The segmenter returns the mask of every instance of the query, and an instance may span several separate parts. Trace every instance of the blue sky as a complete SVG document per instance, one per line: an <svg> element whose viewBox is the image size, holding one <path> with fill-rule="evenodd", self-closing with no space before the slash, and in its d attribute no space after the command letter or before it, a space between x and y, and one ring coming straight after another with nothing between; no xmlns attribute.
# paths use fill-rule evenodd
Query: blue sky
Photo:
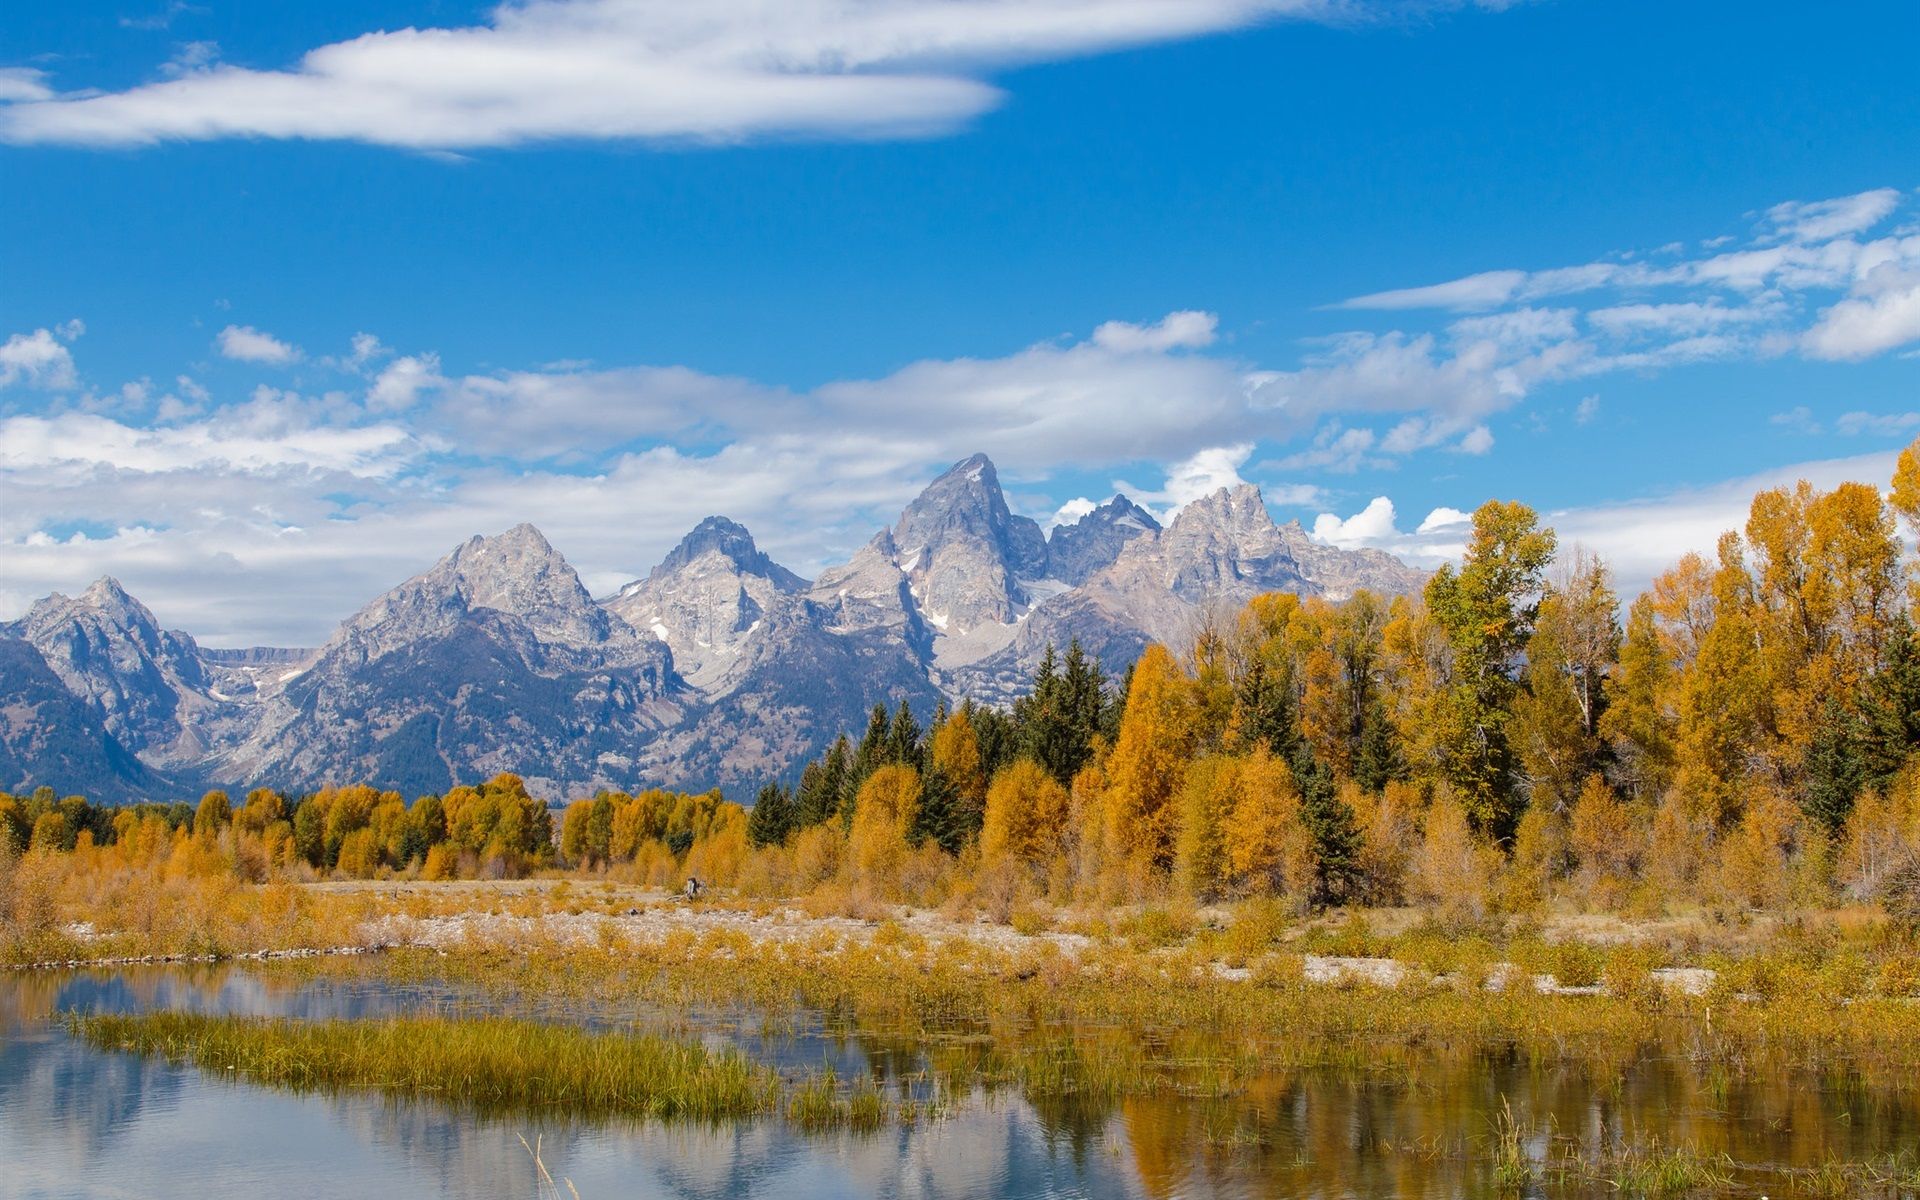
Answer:
<svg viewBox="0 0 1920 1200"><path fill-rule="evenodd" d="M315 641L359 603L468 535L534 519L602 592L643 571L703 514L727 512L803 573L848 554L944 463L986 449L1020 507L1038 517L1121 486L1163 512L1225 481L1262 484L1276 517L1431 563L1459 544L1448 515L1495 495L1527 500L1614 561L1628 587L1733 522L1756 481L1884 477L1893 451L1920 432L1920 93L1910 83L1920 12L1913 4L1371 3L1366 0L759 0L277 4L76 1L8 7L0 34L0 617L110 570L174 624L220 644Z"/></svg>

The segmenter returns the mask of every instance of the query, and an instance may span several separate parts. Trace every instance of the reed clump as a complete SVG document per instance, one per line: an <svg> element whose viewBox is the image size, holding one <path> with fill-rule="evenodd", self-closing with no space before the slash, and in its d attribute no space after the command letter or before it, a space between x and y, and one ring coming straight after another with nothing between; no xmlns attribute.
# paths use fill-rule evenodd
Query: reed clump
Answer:
<svg viewBox="0 0 1920 1200"><path fill-rule="evenodd" d="M373 1020L297 1021L158 1011L135 1015L70 1015L68 1031L99 1047L234 1073L253 1081L304 1091L369 1091L402 1098L429 1098L487 1113L551 1108L586 1117L730 1119L775 1111L780 1092L779 1076L734 1050L710 1050L701 1043L500 1018L460 1019L420 1016Z"/></svg>

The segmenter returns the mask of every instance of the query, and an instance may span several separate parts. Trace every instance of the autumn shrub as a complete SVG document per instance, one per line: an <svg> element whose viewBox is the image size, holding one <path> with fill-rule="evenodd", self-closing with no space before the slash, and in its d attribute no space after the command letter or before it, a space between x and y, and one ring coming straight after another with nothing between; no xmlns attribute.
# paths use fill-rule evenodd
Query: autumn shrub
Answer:
<svg viewBox="0 0 1920 1200"><path fill-rule="evenodd" d="M839 874L846 851L846 836L836 826L823 824L803 830L792 841L792 881L796 893L803 894L813 890Z"/></svg>
<svg viewBox="0 0 1920 1200"><path fill-rule="evenodd" d="M908 765L888 765L877 770L863 783L856 798L853 819L848 838L848 858L842 869L850 869L849 880L862 883L879 894L889 894L898 889L901 869L909 853L907 836L921 800L921 782L918 772Z"/></svg>
<svg viewBox="0 0 1920 1200"><path fill-rule="evenodd" d="M1639 874L1642 855L1642 836L1630 810L1598 774L1587 777L1569 816L1568 848L1576 865L1574 880L1577 893L1592 907L1608 908L1616 905L1629 882Z"/></svg>
<svg viewBox="0 0 1920 1200"><path fill-rule="evenodd" d="M1196 928L1197 920L1191 909L1153 905L1122 918L1118 923L1118 932L1138 949L1156 949L1174 946L1188 939Z"/></svg>
<svg viewBox="0 0 1920 1200"><path fill-rule="evenodd" d="M1920 955L1909 952L1893 954L1882 961L1873 982L1874 989L1879 995L1904 998L1920 996Z"/></svg>
<svg viewBox="0 0 1920 1200"><path fill-rule="evenodd" d="M1778 909L1785 906L1794 893L1794 881L1790 861L1801 835L1799 813L1788 801L1767 789L1752 796L1738 823L1719 844L1720 859L1716 879L1718 893L1725 901L1754 909Z"/></svg>
<svg viewBox="0 0 1920 1200"><path fill-rule="evenodd" d="M1349 781L1342 784L1339 797L1354 814L1361 841L1355 863L1355 900L1372 905L1392 905L1402 903L1406 895L1408 865L1414 853L1418 831L1414 817L1421 804L1420 790L1411 783L1394 780L1377 792L1370 792Z"/></svg>
<svg viewBox="0 0 1920 1200"><path fill-rule="evenodd" d="M1269 952L1280 943L1291 923L1289 908L1284 902L1271 897L1256 897L1240 904L1224 933L1221 943L1230 964L1239 965Z"/></svg>
<svg viewBox="0 0 1920 1200"><path fill-rule="evenodd" d="M1660 950L1651 946L1633 943L1619 943L1605 950L1599 979L1611 996L1643 1009L1659 1008L1666 998L1665 990L1652 973L1661 965L1664 957Z"/></svg>
<svg viewBox="0 0 1920 1200"><path fill-rule="evenodd" d="M1016 932L1026 937L1035 937L1051 929L1053 922L1051 915L1043 909L1033 904L1024 904L1011 911L1007 922Z"/></svg>
<svg viewBox="0 0 1920 1200"><path fill-rule="evenodd" d="M1696 894L1695 881L1706 865L1712 861L1713 824L1673 791L1661 800L1653 815L1644 862L1646 880L1660 896L1672 899L1691 897Z"/></svg>
<svg viewBox="0 0 1920 1200"><path fill-rule="evenodd" d="M1415 862L1414 887L1417 897L1452 919L1480 919L1489 912L1493 887L1502 864L1498 849L1481 842L1472 831L1464 808L1444 793L1435 798L1426 815L1423 839Z"/></svg>
<svg viewBox="0 0 1920 1200"><path fill-rule="evenodd" d="M1859 796L1843 828L1836 862L1835 881L1854 899L1868 902L1885 900L1898 875L1920 861L1920 811L1916 811L1911 773L1905 773L1884 789L1867 789Z"/></svg>

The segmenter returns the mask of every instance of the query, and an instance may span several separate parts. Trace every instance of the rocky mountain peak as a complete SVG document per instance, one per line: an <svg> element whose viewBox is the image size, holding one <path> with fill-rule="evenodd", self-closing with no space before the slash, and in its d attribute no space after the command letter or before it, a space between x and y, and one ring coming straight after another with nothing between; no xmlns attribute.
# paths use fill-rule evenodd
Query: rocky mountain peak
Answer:
<svg viewBox="0 0 1920 1200"><path fill-rule="evenodd" d="M628 584L605 603L608 609L636 629L650 632L670 646L677 671L693 686L713 695L725 691L749 665L754 642L800 610L798 596L808 584L760 551L747 528L725 517L714 516L702 520L644 579Z"/></svg>
<svg viewBox="0 0 1920 1200"><path fill-rule="evenodd" d="M929 624L943 635L958 636L984 625L1013 623L1031 600L1021 581L1042 579L1048 572L1047 542L1035 521L1009 511L993 463L982 453L961 460L930 484L903 512L892 536L899 566L910 581L911 594Z"/></svg>
<svg viewBox="0 0 1920 1200"><path fill-rule="evenodd" d="M1232 487L1223 487L1186 505L1175 517L1171 527L1206 525L1244 530L1278 529L1266 507L1262 494L1256 485L1243 483Z"/></svg>
<svg viewBox="0 0 1920 1200"><path fill-rule="evenodd" d="M197 711L213 704L207 672L196 643L187 635L164 630L151 611L110 576L98 580L77 598L56 593L37 601L13 631L36 648L46 664L73 694L93 704L106 728L130 749L158 754L192 753L199 748L191 729Z"/></svg>
<svg viewBox="0 0 1920 1200"><path fill-rule="evenodd" d="M1057 526L1048 538L1050 574L1064 583L1076 586L1114 561L1127 543L1139 537L1158 533L1161 527L1153 515L1123 495L1117 495L1074 522Z"/></svg>
<svg viewBox="0 0 1920 1200"><path fill-rule="evenodd" d="M491 610L520 620L540 642L570 647L599 645L615 638L631 637L632 631L593 602L573 568L534 526L524 523L496 536L474 536L430 569L379 597L343 625L331 644L355 646L358 655L372 660L424 636L436 635L462 622L478 610Z"/></svg>
<svg viewBox="0 0 1920 1200"><path fill-rule="evenodd" d="M780 591L797 592L806 588L806 581L780 565L759 549L749 530L741 524L722 516L709 516L701 521L649 574L648 582L658 581L687 568L703 555L717 555L727 561L737 572L770 580Z"/></svg>
<svg viewBox="0 0 1920 1200"><path fill-rule="evenodd" d="M39 629L83 619L106 628L136 635L150 642L155 641L160 633L158 621L147 607L127 592L117 579L104 575L76 598L55 592L35 603L22 623L23 629Z"/></svg>

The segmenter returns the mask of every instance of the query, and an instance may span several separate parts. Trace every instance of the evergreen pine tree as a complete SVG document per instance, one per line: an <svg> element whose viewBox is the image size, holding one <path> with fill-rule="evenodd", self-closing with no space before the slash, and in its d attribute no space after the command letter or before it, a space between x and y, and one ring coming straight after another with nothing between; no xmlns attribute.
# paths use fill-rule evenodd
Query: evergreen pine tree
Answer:
<svg viewBox="0 0 1920 1200"><path fill-rule="evenodd" d="M749 815L747 831L749 840L755 847L765 847L784 843L792 828L794 812L793 800L787 788L778 783L769 783L761 788Z"/></svg>
<svg viewBox="0 0 1920 1200"><path fill-rule="evenodd" d="M1246 745L1265 745L1276 757L1291 760L1299 745L1300 731L1291 683L1264 655L1254 654L1235 680L1235 714L1237 736Z"/></svg>
<svg viewBox="0 0 1920 1200"><path fill-rule="evenodd" d="M852 753L848 738L843 733L819 760L808 764L802 773L791 823L793 829L801 829L824 823L841 812L847 789L849 763Z"/></svg>
<svg viewBox="0 0 1920 1200"><path fill-rule="evenodd" d="M887 761L888 739L890 728L889 713L884 703L876 703L871 711L868 727L853 755L849 775L841 795L850 799L862 782Z"/></svg>
<svg viewBox="0 0 1920 1200"><path fill-rule="evenodd" d="M902 700L886 732L885 761L919 768L922 764L921 729L907 702Z"/></svg>
<svg viewBox="0 0 1920 1200"><path fill-rule="evenodd" d="M1406 778L1407 769L1384 704L1376 695L1368 706L1362 728L1354 765L1355 781L1368 792L1381 792L1389 782Z"/></svg>
<svg viewBox="0 0 1920 1200"><path fill-rule="evenodd" d="M975 733L981 758L981 766L985 778L990 780L1019 758L1019 741L1017 723L1007 713L997 709L977 706L970 700L964 703L962 711L966 713Z"/></svg>
<svg viewBox="0 0 1920 1200"><path fill-rule="evenodd" d="M1882 789L1920 747L1920 640L1909 618L1903 614L1895 621L1889 635L1882 668L1866 686L1860 725L1860 751L1866 785Z"/></svg>
<svg viewBox="0 0 1920 1200"><path fill-rule="evenodd" d="M1311 898L1316 905L1342 904L1352 893L1359 874L1358 862L1362 848L1362 839L1352 810L1338 797L1333 772L1317 761L1303 743L1295 753L1291 766L1300 791L1302 819L1313 837L1317 859L1315 895Z"/></svg>
<svg viewBox="0 0 1920 1200"><path fill-rule="evenodd" d="M923 774L920 802L908 831L908 844L917 845L930 840L948 853L957 853L965 841L966 832L958 818L957 807L957 790L952 780L934 765Z"/></svg>
<svg viewBox="0 0 1920 1200"><path fill-rule="evenodd" d="M1070 643L1061 680L1064 737L1058 749L1059 760L1048 765L1063 786L1070 786L1072 778L1091 760L1094 739L1100 733L1103 713L1106 706L1105 677L1098 660L1088 657L1076 636Z"/></svg>
<svg viewBox="0 0 1920 1200"><path fill-rule="evenodd" d="M1837 833L1845 823L1866 780L1868 772L1863 749L1863 722L1833 697L1829 697L1823 706L1804 759L1806 777L1804 807L1808 815L1822 824L1829 833Z"/></svg>

